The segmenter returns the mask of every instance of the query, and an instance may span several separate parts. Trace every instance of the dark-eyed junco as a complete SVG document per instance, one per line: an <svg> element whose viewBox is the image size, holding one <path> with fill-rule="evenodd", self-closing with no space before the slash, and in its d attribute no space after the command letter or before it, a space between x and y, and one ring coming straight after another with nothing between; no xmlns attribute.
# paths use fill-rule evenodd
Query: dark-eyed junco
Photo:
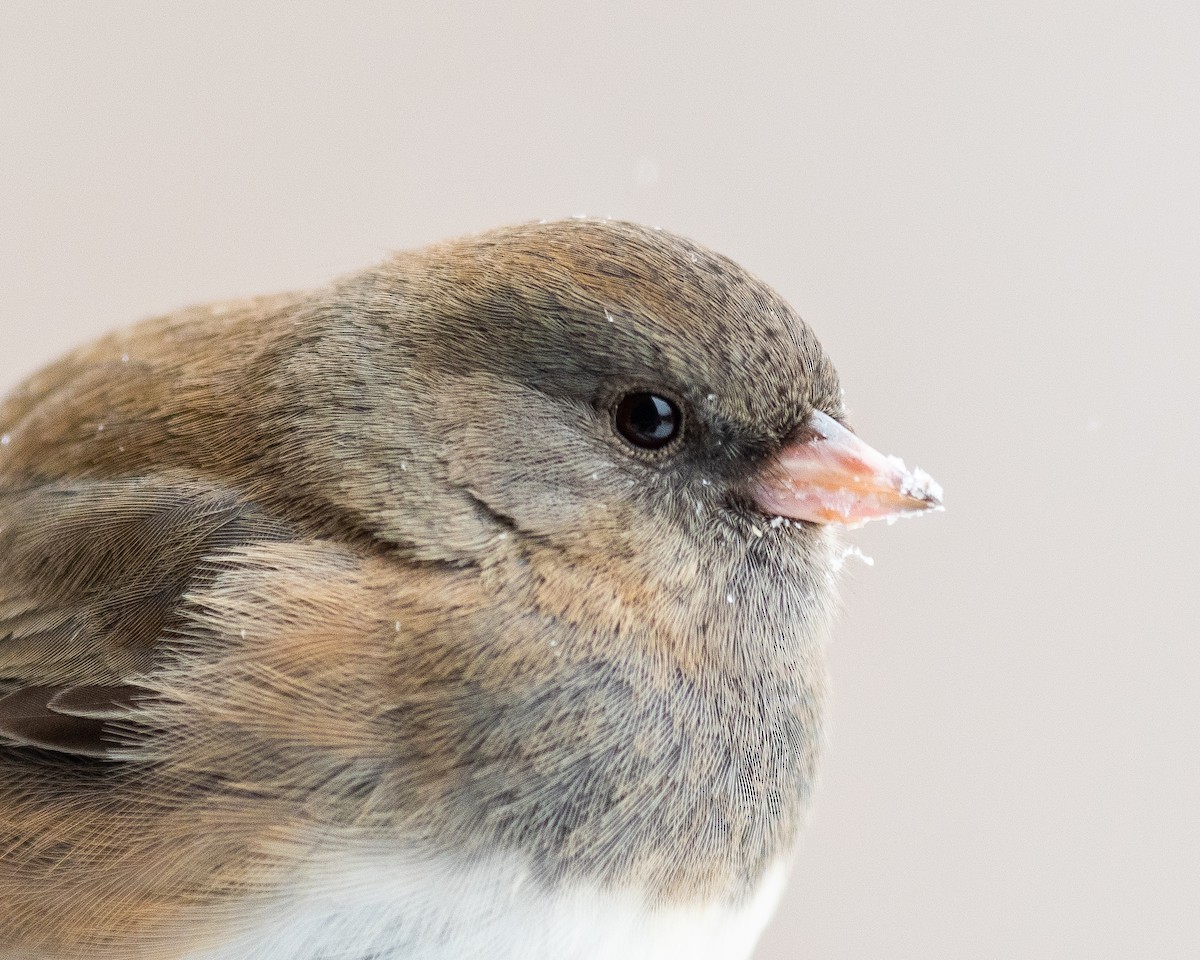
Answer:
<svg viewBox="0 0 1200 960"><path fill-rule="evenodd" d="M727 259L670 234L616 221L576 220L514 227L405 254L318 290L182 311L107 337L32 376L0 409L0 958L149 960L600 960L746 958L775 903L812 791L825 699L824 641L841 550L830 527L938 506L936 483L875 452L846 427L837 374L811 331L776 293Z"/></svg>

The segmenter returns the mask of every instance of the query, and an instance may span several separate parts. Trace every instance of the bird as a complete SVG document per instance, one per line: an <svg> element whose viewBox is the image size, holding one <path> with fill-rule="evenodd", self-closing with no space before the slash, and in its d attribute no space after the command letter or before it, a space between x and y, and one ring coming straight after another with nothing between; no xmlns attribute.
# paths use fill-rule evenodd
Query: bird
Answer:
<svg viewBox="0 0 1200 960"><path fill-rule="evenodd" d="M777 903L809 811L825 738L828 645L845 527L942 509L942 489L925 473L875 451L849 425L838 375L811 328L777 292L729 259L670 232L621 221L586 218L516 225L408 251L314 289L190 308L113 332L36 372L0 403L0 960L586 960L748 957Z"/></svg>

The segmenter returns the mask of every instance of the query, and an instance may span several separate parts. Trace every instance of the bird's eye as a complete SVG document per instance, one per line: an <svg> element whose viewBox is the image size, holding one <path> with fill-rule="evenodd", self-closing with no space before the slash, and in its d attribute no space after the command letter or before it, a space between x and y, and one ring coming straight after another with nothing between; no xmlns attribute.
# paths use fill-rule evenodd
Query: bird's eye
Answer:
<svg viewBox="0 0 1200 960"><path fill-rule="evenodd" d="M679 409L672 401L660 395L647 392L638 392L625 395L619 402L615 410L615 425L620 434L633 445L642 449L657 450L667 445L678 434L682 421Z"/></svg>

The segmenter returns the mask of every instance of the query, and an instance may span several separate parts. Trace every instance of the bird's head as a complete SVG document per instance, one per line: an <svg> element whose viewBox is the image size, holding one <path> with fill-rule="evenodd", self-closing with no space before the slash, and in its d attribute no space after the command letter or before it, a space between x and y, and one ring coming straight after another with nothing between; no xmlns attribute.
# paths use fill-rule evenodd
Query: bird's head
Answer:
<svg viewBox="0 0 1200 960"><path fill-rule="evenodd" d="M811 329L777 293L728 259L672 234L623 222L577 219L522 225L405 254L333 288L298 328L304 346L288 362L298 389L312 400L309 424L327 478L362 526L417 558L466 564L481 562L502 538L551 549L593 569L620 560L629 575L661 590L711 579L724 598L730 567L750 557L758 568L781 565L801 580L827 579L835 557L828 528L937 506L941 494L930 480L875 452L846 427L839 377Z"/></svg>

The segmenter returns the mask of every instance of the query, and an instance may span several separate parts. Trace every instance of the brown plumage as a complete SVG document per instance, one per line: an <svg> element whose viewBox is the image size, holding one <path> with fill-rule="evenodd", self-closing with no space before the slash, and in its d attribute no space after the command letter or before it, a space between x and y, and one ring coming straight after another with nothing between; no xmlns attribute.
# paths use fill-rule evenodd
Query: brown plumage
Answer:
<svg viewBox="0 0 1200 960"><path fill-rule="evenodd" d="M581 889L627 893L648 914L710 904L737 911L791 849L807 809L820 742L825 683L822 648L838 551L826 525L770 520L758 484L813 436L811 424L843 417L838 377L810 330L776 294L728 260L672 235L624 223L578 220L517 227L409 253L315 291L188 310L111 335L34 375L0 410L0 958L276 956L265 947L227 947L302 883L336 885L339 857L384 852L406 863L519 862L540 897ZM344 953L307 946L287 956L476 957L462 933L381 933ZM614 427L614 406L647 392L666 399L683 422L661 451L638 447ZM496 934L482 957L542 955ZM902 510L936 503L907 476ZM405 923L421 921L417 900L388 905ZM547 933L545 955L610 956L566 949Z"/></svg>

